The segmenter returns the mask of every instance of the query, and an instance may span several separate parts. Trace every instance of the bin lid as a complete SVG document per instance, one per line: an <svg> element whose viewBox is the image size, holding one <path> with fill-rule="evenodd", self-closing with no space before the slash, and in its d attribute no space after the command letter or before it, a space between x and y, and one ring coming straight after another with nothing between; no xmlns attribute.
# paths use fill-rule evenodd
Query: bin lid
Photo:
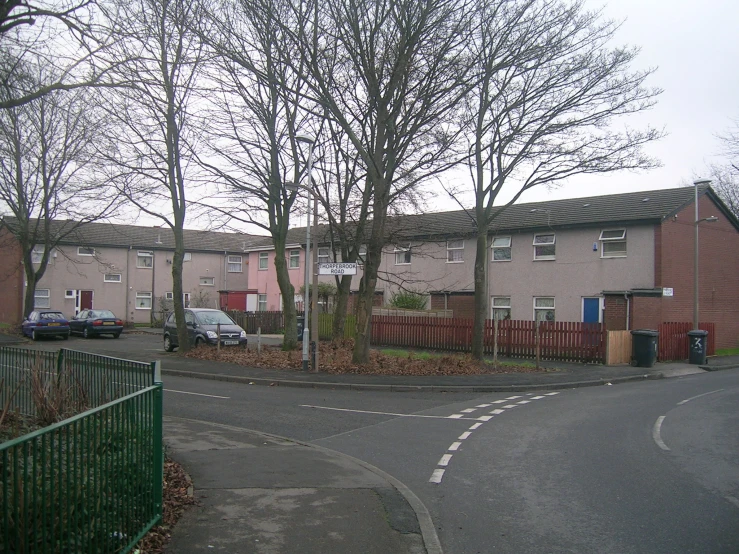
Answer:
<svg viewBox="0 0 739 554"><path fill-rule="evenodd" d="M632 330L631 333L632 335L649 336L655 337L659 335L659 333L657 330L647 329L640 329L636 330Z"/></svg>
<svg viewBox="0 0 739 554"><path fill-rule="evenodd" d="M687 332L688 337L689 336L706 336L709 334L708 331L704 330L692 330Z"/></svg>

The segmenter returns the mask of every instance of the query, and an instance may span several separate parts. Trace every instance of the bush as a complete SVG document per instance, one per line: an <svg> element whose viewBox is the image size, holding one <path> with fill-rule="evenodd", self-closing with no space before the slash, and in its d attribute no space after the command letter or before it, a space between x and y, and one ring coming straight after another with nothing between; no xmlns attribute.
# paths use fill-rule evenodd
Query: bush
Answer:
<svg viewBox="0 0 739 554"><path fill-rule="evenodd" d="M418 310L426 310L426 295L413 291L400 291L393 294L390 303L392 307L403 309Z"/></svg>

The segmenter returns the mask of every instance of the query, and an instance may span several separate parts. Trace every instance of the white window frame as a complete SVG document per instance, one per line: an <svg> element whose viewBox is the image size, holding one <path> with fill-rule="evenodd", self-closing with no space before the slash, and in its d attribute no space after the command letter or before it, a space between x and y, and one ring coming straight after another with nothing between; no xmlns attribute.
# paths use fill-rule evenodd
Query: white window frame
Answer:
<svg viewBox="0 0 739 554"><path fill-rule="evenodd" d="M40 264L42 260L44 252L44 248L42 247L38 251L39 246L34 246L31 253L31 260L32 264Z"/></svg>
<svg viewBox="0 0 739 554"><path fill-rule="evenodd" d="M228 255L227 260L227 273L243 273L243 257L240 255Z"/></svg>
<svg viewBox="0 0 739 554"><path fill-rule="evenodd" d="M153 296L152 292L146 291L137 291L135 298L135 309L140 310L152 310ZM141 305L142 303L146 304L145 300L148 300L148 305Z"/></svg>
<svg viewBox="0 0 739 554"><path fill-rule="evenodd" d="M464 251L465 243L464 239L458 239L456 240L447 241L446 245L447 249L447 263L464 263ZM459 255L459 259L452 259ZM456 243L457 245L453 245Z"/></svg>
<svg viewBox="0 0 739 554"><path fill-rule="evenodd" d="M34 292L34 309L38 308L41 309L49 309L51 305L50 296L50 289L40 289L36 288ZM41 299L44 302L40 302Z"/></svg>
<svg viewBox="0 0 739 554"><path fill-rule="evenodd" d="M183 255L183 262L190 262L192 259L192 254L189 252L185 252Z"/></svg>
<svg viewBox="0 0 739 554"><path fill-rule="evenodd" d="M289 269L300 269L300 249L293 249L289 251L289 258L288 265Z"/></svg>
<svg viewBox="0 0 739 554"><path fill-rule="evenodd" d="M76 290L74 290L68 289L70 290L65 290L65 299L75 299L76 297Z"/></svg>
<svg viewBox="0 0 739 554"><path fill-rule="evenodd" d="M534 261L541 261L556 260L556 235L552 231L547 233L539 233L534 235L533 245L534 247ZM555 254L550 254L540 255L538 252L538 248L543 247L547 247L550 246L555 247ZM548 237L551 236L552 238L551 242L538 240L541 237Z"/></svg>
<svg viewBox="0 0 739 554"><path fill-rule="evenodd" d="M104 274L104 282L109 283L121 283L122 281L122 274L118 273L108 273ZM117 279L109 279L111 278L108 278L113 276L117 276Z"/></svg>
<svg viewBox="0 0 739 554"><path fill-rule="evenodd" d="M92 247L78 246L77 250L77 254L78 256L87 257L94 257L96 252L94 248ZM84 251L89 251L87 252L82 252ZM91 253L88 252L91 251Z"/></svg>
<svg viewBox="0 0 739 554"><path fill-rule="evenodd" d="M600 234L599 239L601 243L601 258L620 258L627 257L627 245L626 228L618 228L616 229L603 229ZM619 243L623 243L623 251L620 250L613 253L606 253L606 245L614 245ZM608 237L603 236L607 233L612 233L614 232L621 232L619 236Z"/></svg>
<svg viewBox="0 0 739 554"><path fill-rule="evenodd" d="M534 297L533 302L533 309L534 321L556 321L556 300L554 296L542 296L538 297ZM537 312L543 312L545 311L552 311L554 315L553 320L543 319L537 319ZM545 299L547 300L552 299L552 306L537 306L537 300L543 300Z"/></svg>
<svg viewBox="0 0 739 554"><path fill-rule="evenodd" d="M269 264L269 253L267 252L260 252L259 255L258 270L262 271L267 270L268 270ZM264 260L264 265L263 263Z"/></svg>
<svg viewBox="0 0 739 554"><path fill-rule="evenodd" d="M173 300L174 297L173 292L169 291L167 292L165 292L165 300Z"/></svg>
<svg viewBox="0 0 739 554"><path fill-rule="evenodd" d="M183 307L186 308L190 308L191 294L188 292L184 292L183 295Z"/></svg>
<svg viewBox="0 0 739 554"><path fill-rule="evenodd" d="M358 249L357 252L357 256L358 262L359 264L363 264L365 262L367 254L367 245L365 244L361 244Z"/></svg>
<svg viewBox="0 0 739 554"><path fill-rule="evenodd" d="M267 294L258 294L257 305L257 311L262 312L267 311ZM263 309L262 307L263 304Z"/></svg>
<svg viewBox="0 0 739 554"><path fill-rule="evenodd" d="M202 276L199 278L199 282L200 286L215 286L215 277L209 276ZM205 281L209 281L210 282L205 282Z"/></svg>
<svg viewBox="0 0 739 554"><path fill-rule="evenodd" d="M394 249L395 261L395 265L411 265L412 260L411 247L403 247L395 246ZM407 261L403 261L399 262L399 255L403 256L400 260L407 258Z"/></svg>
<svg viewBox="0 0 739 554"><path fill-rule="evenodd" d="M321 264L322 263L330 263L331 259L331 253L330 248L326 247L319 247L317 255L317 263Z"/></svg>
<svg viewBox="0 0 739 554"><path fill-rule="evenodd" d="M493 296L491 299L491 318L500 320L507 319L504 317L496 318L496 311L501 310L508 310L508 316L507 320L511 318L511 296ZM507 303L503 304L496 305L495 300L507 300Z"/></svg>
<svg viewBox="0 0 739 554"><path fill-rule="evenodd" d="M498 237L493 237L491 247L492 254L491 255L491 262L508 262L512 261L512 251L511 247L512 241L512 236L500 236ZM495 250L508 250L508 259L495 259ZM496 244L496 241L503 241L503 244Z"/></svg>
<svg viewBox="0 0 739 554"><path fill-rule="evenodd" d="M136 267L144 269L152 269L154 261L153 251L137 251L137 260ZM142 260L146 260L150 260L150 265L142 265Z"/></svg>

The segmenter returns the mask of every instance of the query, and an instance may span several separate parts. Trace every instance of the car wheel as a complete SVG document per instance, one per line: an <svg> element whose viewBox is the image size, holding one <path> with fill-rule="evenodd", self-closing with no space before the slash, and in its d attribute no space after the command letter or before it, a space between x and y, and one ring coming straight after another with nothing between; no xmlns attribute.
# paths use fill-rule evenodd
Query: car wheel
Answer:
<svg viewBox="0 0 739 554"><path fill-rule="evenodd" d="M82 334L85 339L90 338L90 334L87 327L86 326L83 330Z"/></svg>
<svg viewBox="0 0 739 554"><path fill-rule="evenodd" d="M113 337L116 339L120 337L121 333L122 332L117 332L119 333L115 333L114 332Z"/></svg>
<svg viewBox="0 0 739 554"><path fill-rule="evenodd" d="M39 336L37 334L35 328L32 332L31 336L32 340L36 341L39 340Z"/></svg>
<svg viewBox="0 0 739 554"><path fill-rule="evenodd" d="M205 341L204 341L203 337L199 336L195 338L195 346L197 347L203 344L204 344Z"/></svg>
<svg viewBox="0 0 739 554"><path fill-rule="evenodd" d="M174 346L172 345L171 340L169 335L165 335L163 340L164 342L164 350L167 352L171 352L174 350Z"/></svg>
<svg viewBox="0 0 739 554"><path fill-rule="evenodd" d="M68 340L70 336L70 333L65 333L67 334L62 335L62 337L64 340Z"/></svg>

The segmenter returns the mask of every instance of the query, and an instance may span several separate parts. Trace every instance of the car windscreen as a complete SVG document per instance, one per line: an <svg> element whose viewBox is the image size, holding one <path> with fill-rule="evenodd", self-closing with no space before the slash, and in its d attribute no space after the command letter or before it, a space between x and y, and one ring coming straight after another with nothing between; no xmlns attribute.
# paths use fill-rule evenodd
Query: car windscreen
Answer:
<svg viewBox="0 0 739 554"><path fill-rule="evenodd" d="M233 320L226 314L217 310L212 312L200 312L196 314L199 321L202 325L215 325L219 324L226 325L231 325L235 324Z"/></svg>
<svg viewBox="0 0 739 554"><path fill-rule="evenodd" d="M65 316L60 312L44 312L40 313L40 319L51 320L61 319L65 319Z"/></svg>
<svg viewBox="0 0 739 554"><path fill-rule="evenodd" d="M89 317L92 318L115 318L115 316L112 311L106 310L96 310L89 313Z"/></svg>

